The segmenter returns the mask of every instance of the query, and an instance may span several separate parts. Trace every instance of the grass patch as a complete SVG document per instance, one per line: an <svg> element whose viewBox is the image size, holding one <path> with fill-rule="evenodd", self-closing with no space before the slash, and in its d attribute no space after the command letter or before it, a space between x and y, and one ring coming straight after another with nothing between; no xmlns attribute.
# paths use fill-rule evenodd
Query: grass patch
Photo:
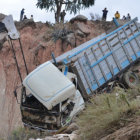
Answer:
<svg viewBox="0 0 140 140"><path fill-rule="evenodd" d="M46 132L42 133L44 132L41 133L40 131L28 129L22 128L21 127L13 131L7 139L8 140L28 140L30 138L42 138L48 135L49 134L44 133Z"/></svg>
<svg viewBox="0 0 140 140"><path fill-rule="evenodd" d="M129 118L133 116L132 115L136 114L135 112L139 109L140 105L140 100L135 97L138 95L140 95L139 90L140 89L134 89L136 90L131 89L127 91L118 87L116 87L113 93L109 94L104 94L93 97L87 105L86 110L83 111L77 120L77 123L79 126L81 134L81 139L86 140L97 140L111 132L115 131L116 127L120 127L120 122L125 121L125 122L129 122L130 121ZM139 114L139 112L136 113Z"/></svg>

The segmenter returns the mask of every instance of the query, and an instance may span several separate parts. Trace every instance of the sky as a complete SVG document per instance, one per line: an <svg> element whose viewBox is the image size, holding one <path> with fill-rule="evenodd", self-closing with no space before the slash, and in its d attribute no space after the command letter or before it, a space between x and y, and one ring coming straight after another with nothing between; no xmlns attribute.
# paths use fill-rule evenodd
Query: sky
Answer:
<svg viewBox="0 0 140 140"><path fill-rule="evenodd" d="M89 8L82 10L81 11L77 13L77 15L80 14L85 16L89 19L91 19L90 13L95 14L100 14L98 15L102 16L102 10L106 7L108 10L107 20L110 21L114 15L116 11L120 11L119 12L122 18L123 15L127 15L129 12L132 18L138 17L140 20L140 0L96 0L95 3L95 5ZM0 0L0 13L6 14L7 15L12 14L14 19L18 21L20 16L20 12L23 7L25 9L25 13L27 16L27 18L30 18L30 15L33 15L35 21L40 21L44 22L48 21L54 23L54 13L48 12L46 10L42 10L36 7L37 0ZM69 21L73 16L77 16L72 14L71 15L68 11L65 17L65 21Z"/></svg>

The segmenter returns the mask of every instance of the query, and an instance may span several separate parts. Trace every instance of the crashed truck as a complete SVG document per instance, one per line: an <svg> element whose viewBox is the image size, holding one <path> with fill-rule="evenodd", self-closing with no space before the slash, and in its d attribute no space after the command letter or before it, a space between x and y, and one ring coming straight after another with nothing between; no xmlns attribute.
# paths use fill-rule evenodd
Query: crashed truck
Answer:
<svg viewBox="0 0 140 140"><path fill-rule="evenodd" d="M140 57L140 28L136 18L120 26L115 20L116 27L113 31L108 34L104 33L67 52L60 56L55 58L55 56L52 52L52 60L49 61L42 64L30 73L28 71L20 39L20 36L15 26L13 21L12 16L7 16L1 23L2 27L0 32L6 32L12 48L18 73L22 84L21 89L21 98L20 105L22 120L25 126L41 130L48 130L55 131L64 126L70 123L73 119L80 111L84 109L86 101L94 94L102 89L104 89L109 86L112 81L122 82L129 87L134 87L139 83L139 79L137 74L137 70L133 70L131 66L135 65L139 61ZM27 74L27 75L23 81L18 64L16 59L16 55L12 41L19 40L21 50ZM14 92L17 98L17 87ZM13 25L10 28L9 25Z"/></svg>

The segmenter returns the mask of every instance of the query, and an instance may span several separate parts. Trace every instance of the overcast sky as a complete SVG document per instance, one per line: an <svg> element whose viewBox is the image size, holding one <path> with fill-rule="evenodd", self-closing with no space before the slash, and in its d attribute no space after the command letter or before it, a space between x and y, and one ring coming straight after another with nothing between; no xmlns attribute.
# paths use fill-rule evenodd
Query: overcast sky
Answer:
<svg viewBox="0 0 140 140"><path fill-rule="evenodd" d="M112 20L112 16L113 17L115 12L118 11L121 13L121 19L123 15L127 15L129 12L132 18L138 17L140 20L140 0L96 0L95 3L95 5L87 9L83 10L82 10L77 14L81 14L84 15L90 19L91 19L90 14L91 13L95 14L96 13L102 16L102 11L106 6L108 10L109 11L108 13L107 20ZM41 10L37 8L36 7L37 0L0 0L0 13L6 14L7 15L12 14L15 20L19 20L21 8L25 8L25 13L29 19L30 17L30 15L33 14L34 16L34 20L36 21L40 21L44 22L47 21L54 22L54 13L46 12L45 10ZM65 20L70 20L74 15L67 13L65 17Z"/></svg>

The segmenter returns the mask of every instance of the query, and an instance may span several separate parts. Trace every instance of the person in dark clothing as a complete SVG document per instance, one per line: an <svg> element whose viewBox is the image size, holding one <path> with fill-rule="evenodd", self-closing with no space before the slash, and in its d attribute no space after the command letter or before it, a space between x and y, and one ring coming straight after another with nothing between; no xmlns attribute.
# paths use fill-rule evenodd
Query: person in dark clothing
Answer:
<svg viewBox="0 0 140 140"><path fill-rule="evenodd" d="M55 11L55 23L57 20L57 13Z"/></svg>
<svg viewBox="0 0 140 140"><path fill-rule="evenodd" d="M65 10L62 10L64 11L60 13L61 21L63 24L64 22L64 18L66 14Z"/></svg>
<svg viewBox="0 0 140 140"><path fill-rule="evenodd" d="M26 20L27 18L25 14L23 20Z"/></svg>
<svg viewBox="0 0 140 140"><path fill-rule="evenodd" d="M20 16L20 21L24 20L23 19L24 11L25 10L24 7L21 11Z"/></svg>
<svg viewBox="0 0 140 140"><path fill-rule="evenodd" d="M102 20L106 21L108 11L106 7L105 9L101 11L103 12Z"/></svg>

